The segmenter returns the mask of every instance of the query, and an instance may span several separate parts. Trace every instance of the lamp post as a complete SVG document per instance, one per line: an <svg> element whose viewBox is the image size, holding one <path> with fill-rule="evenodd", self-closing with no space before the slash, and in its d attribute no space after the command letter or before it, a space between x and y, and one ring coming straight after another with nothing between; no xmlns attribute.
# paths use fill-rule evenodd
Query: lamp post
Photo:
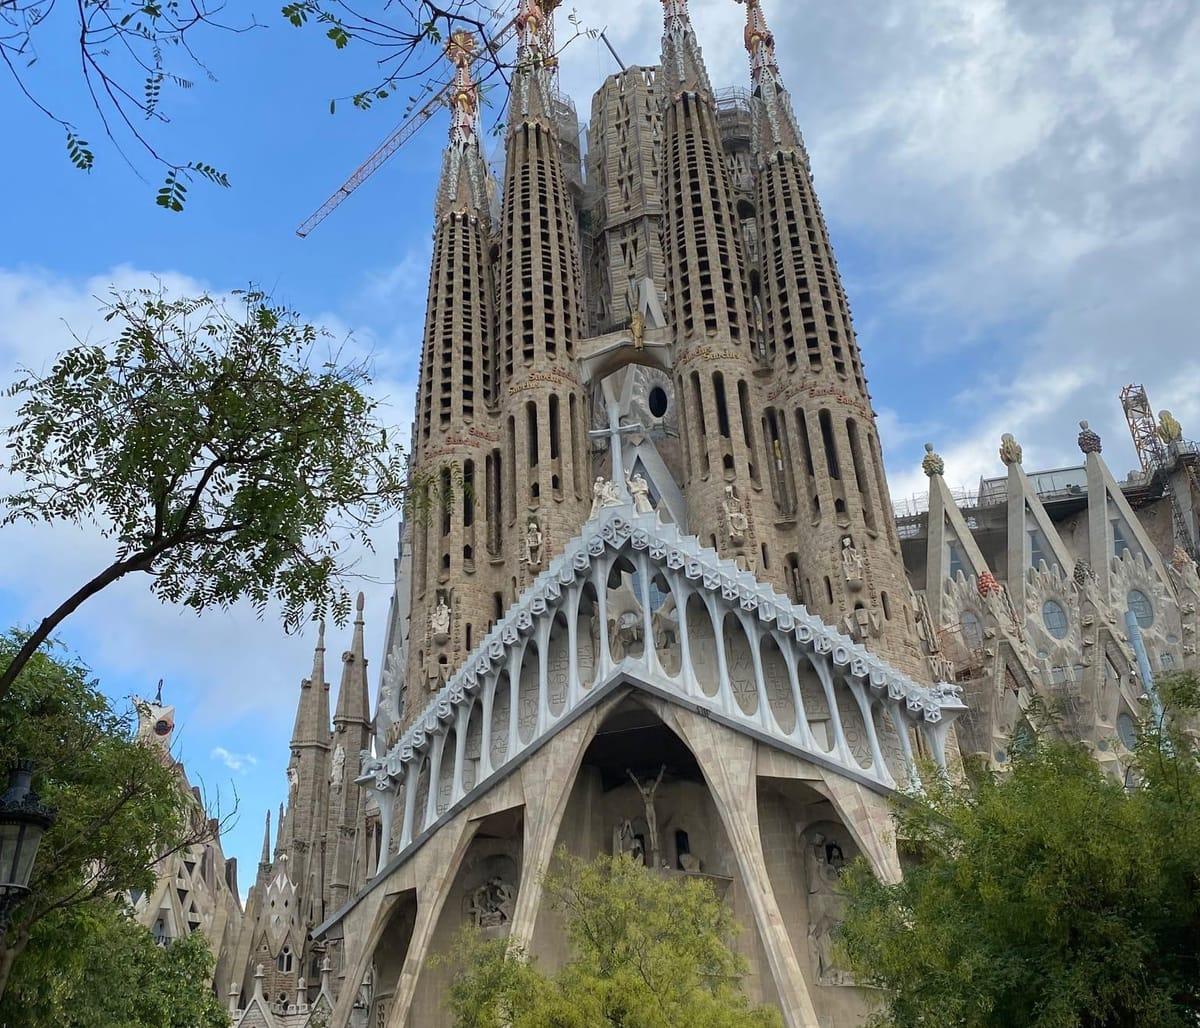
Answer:
<svg viewBox="0 0 1200 1028"><path fill-rule="evenodd" d="M0 798L0 940L9 926L10 917L17 904L29 891L29 883L36 855L45 831L55 822L55 811L40 801L30 788L33 766L32 760L20 760L11 769L7 791Z"/></svg>

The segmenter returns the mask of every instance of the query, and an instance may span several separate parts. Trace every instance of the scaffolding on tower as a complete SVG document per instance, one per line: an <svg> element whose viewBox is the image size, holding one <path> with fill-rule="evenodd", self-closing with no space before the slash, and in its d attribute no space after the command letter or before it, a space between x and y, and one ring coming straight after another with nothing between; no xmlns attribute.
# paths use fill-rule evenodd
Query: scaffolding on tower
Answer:
<svg viewBox="0 0 1200 1028"><path fill-rule="evenodd" d="M1181 449L1178 444L1169 448L1160 432L1160 423L1151 406L1144 385L1130 384L1121 390L1120 397L1136 452L1147 479L1161 478L1163 493L1171 508L1174 543L1193 559L1197 558L1196 542L1188 526L1183 507L1171 481L1173 466L1177 461L1185 473L1192 489L1200 494L1200 488L1191 462L1181 459L1185 454L1173 454L1172 449ZM1195 456L1195 448L1185 444L1187 453Z"/></svg>

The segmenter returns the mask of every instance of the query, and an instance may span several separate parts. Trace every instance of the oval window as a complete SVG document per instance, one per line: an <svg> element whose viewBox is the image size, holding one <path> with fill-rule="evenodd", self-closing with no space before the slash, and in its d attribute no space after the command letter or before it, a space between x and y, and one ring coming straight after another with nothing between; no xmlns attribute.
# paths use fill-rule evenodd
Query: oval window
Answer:
<svg viewBox="0 0 1200 1028"><path fill-rule="evenodd" d="M1043 606L1042 615L1045 626L1053 637L1060 640L1066 638L1069 630L1069 624L1066 613L1061 604L1054 600L1047 600Z"/></svg>
<svg viewBox="0 0 1200 1028"><path fill-rule="evenodd" d="M655 385L649 392L647 399L647 404L650 412L653 417L660 419L666 415L669 405L669 399L665 390L660 386Z"/></svg>

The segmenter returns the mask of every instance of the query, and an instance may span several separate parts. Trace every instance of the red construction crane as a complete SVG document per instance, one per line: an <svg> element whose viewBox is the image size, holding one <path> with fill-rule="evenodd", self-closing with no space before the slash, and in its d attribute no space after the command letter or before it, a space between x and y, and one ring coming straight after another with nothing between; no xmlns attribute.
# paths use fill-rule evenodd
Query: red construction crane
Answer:
<svg viewBox="0 0 1200 1028"><path fill-rule="evenodd" d="M418 131L444 103L453 81L453 78L442 85L435 95L418 110L408 116L327 200L297 228L297 235L304 238L372 175ZM518 20L515 16L486 44L494 59L498 60L498 50L507 43L516 29Z"/></svg>

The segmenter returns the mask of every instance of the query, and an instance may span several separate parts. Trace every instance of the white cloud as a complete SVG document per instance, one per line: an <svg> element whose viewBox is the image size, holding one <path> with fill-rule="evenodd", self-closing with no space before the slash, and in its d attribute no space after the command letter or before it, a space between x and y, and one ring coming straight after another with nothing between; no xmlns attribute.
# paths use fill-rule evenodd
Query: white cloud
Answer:
<svg viewBox="0 0 1200 1028"><path fill-rule="evenodd" d="M1028 466L1076 461L1076 421L1086 417L1101 432L1118 475L1135 463L1116 393L1129 381L1143 381L1156 408L1171 406L1195 435L1200 431L1193 293L1200 269L1200 60L1200 6L1188 0L1088 0L1048 5L1031 0L858 0L832 5L809 0L764 0L783 73L809 146L821 199L846 268L862 344L900 497L924 486L917 465L927 437L946 455L949 475L965 484L1000 468L995 452L1001 432L1013 431L1024 445ZM715 87L747 84L739 23L745 8L726 0L693 0L690 7ZM629 0L588 0L577 5L588 24L604 24L626 63L655 61L661 28L661 6ZM584 113L602 76L616 70L599 43L584 42L564 58L564 81Z"/></svg>
<svg viewBox="0 0 1200 1028"><path fill-rule="evenodd" d="M246 753L242 754L232 752L224 747L219 746L212 749L209 756L211 760L218 761L234 773L245 774L247 770L256 766L259 762L254 755Z"/></svg>

